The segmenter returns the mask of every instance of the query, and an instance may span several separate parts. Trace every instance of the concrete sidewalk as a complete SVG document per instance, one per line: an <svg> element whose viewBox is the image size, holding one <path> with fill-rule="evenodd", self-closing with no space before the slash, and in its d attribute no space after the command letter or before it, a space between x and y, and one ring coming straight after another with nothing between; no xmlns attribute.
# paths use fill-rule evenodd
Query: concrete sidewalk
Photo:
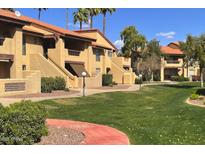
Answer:
<svg viewBox="0 0 205 154"><path fill-rule="evenodd" d="M68 98L78 97L82 97L82 87L80 90L80 88L78 89L70 89L72 90L79 91L73 94L60 96L41 97L23 98L0 98L0 103L5 106L7 106L14 103L19 102L21 102L23 100L30 100L34 102L40 101L53 99ZM122 85L111 87L107 87L87 89L85 90L86 96L87 96L100 93L115 92L120 91L125 92L134 91L138 91L140 88L140 85L134 84L132 85ZM160 83L162 82L158 82L156 83L150 83L142 84L141 86L154 85L172 84L177 84L174 82L166 82Z"/></svg>

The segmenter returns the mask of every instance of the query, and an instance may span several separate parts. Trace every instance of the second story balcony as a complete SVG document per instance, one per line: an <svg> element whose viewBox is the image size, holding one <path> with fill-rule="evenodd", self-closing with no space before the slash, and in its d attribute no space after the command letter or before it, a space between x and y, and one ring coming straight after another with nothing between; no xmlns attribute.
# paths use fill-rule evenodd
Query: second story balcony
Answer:
<svg viewBox="0 0 205 154"><path fill-rule="evenodd" d="M172 68L182 67L183 65L183 59L181 58L177 59L162 59L162 61L161 61L164 65L164 67L174 67Z"/></svg>
<svg viewBox="0 0 205 154"><path fill-rule="evenodd" d="M178 60L165 60L167 64L179 64L181 62Z"/></svg>

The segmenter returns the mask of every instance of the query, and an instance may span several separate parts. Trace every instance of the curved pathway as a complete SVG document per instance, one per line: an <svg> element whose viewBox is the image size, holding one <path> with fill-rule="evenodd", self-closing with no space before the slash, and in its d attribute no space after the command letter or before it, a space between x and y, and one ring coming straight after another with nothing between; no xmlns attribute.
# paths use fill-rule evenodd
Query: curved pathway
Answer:
<svg viewBox="0 0 205 154"><path fill-rule="evenodd" d="M114 128L102 125L95 124L91 123L75 121L67 120L49 119L47 119L47 124L51 126L57 126L69 128L80 131L85 135L85 139L82 144L91 145L127 145L129 144L129 140L126 134Z"/></svg>

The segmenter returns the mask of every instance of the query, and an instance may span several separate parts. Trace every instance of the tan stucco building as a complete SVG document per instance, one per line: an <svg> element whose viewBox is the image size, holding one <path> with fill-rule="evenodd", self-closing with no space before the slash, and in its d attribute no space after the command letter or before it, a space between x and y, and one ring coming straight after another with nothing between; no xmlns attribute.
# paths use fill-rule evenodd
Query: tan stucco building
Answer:
<svg viewBox="0 0 205 154"><path fill-rule="evenodd" d="M168 80L170 80L172 76L181 76L188 77L191 81L192 79L192 78L200 76L199 67L197 66L194 67L188 66L188 69L184 64L184 59L185 55L184 55L183 51L180 50L179 43L177 42L171 42L166 46L162 46L161 48L161 52L163 56L161 59L161 67L160 71L161 81Z"/></svg>
<svg viewBox="0 0 205 154"><path fill-rule="evenodd" d="M70 31L24 16L18 16L14 13L0 9L0 29L1 27L0 36L0 96L21 94L34 93L38 93L41 91L40 86L41 82L40 81L41 77L54 77L58 76L63 77L66 81L67 87L82 87L82 72L87 72L86 83L87 87L98 87L102 86L102 74L109 73L113 74L113 81L120 84L133 84L136 77L131 68L130 63L131 63L129 58L117 57L116 53L117 51L116 47L99 31L95 29L80 31Z"/></svg>

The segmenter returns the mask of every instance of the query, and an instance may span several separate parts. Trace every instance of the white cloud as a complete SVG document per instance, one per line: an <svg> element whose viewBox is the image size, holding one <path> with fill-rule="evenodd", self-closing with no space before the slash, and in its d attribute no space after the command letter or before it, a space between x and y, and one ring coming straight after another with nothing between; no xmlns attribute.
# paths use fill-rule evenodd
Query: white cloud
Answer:
<svg viewBox="0 0 205 154"><path fill-rule="evenodd" d="M114 43L114 45L118 48L116 49L121 49L122 48L124 44L122 40L116 40Z"/></svg>
<svg viewBox="0 0 205 154"><path fill-rule="evenodd" d="M166 37L164 38L168 39L173 39L176 33L177 32L170 31L172 32L161 32L156 34L156 36Z"/></svg>

